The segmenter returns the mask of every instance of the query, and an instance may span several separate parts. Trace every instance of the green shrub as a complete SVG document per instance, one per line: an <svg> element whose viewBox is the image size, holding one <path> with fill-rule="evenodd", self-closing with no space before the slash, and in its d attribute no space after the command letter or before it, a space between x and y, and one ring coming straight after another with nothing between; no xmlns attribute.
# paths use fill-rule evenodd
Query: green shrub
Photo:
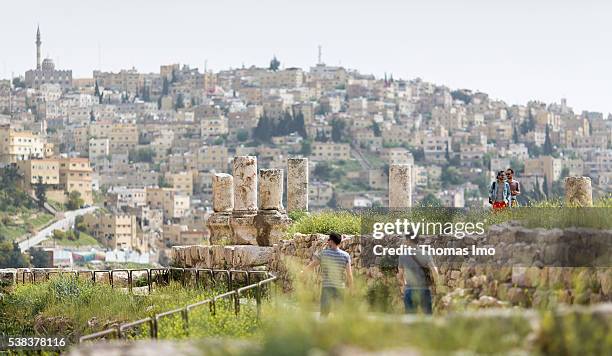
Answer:
<svg viewBox="0 0 612 356"><path fill-rule="evenodd" d="M318 233L323 234L328 234L333 231L342 234L347 234L356 235L360 233L361 229L361 220L358 214L345 211L336 212L329 211L300 215L296 222L289 227L288 232L289 236L291 236L295 233L310 234Z"/></svg>

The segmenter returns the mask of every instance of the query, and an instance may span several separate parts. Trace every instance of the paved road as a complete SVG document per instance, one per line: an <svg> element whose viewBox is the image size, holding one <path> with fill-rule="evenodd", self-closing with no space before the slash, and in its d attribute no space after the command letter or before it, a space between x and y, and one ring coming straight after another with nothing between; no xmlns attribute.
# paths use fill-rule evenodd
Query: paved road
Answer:
<svg viewBox="0 0 612 356"><path fill-rule="evenodd" d="M51 236L53 231L57 229L66 230L70 228L74 225L75 217L80 216L94 211L99 208L94 206L90 207L71 211L64 212L64 218L53 223L47 227L43 229L36 234L30 238L19 243L19 247L23 253L31 247L35 246Z"/></svg>

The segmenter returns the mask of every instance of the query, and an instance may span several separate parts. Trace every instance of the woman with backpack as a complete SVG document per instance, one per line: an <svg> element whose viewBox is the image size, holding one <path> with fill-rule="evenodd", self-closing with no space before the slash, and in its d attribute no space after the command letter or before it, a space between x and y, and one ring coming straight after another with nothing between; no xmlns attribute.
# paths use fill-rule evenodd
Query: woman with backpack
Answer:
<svg viewBox="0 0 612 356"><path fill-rule="evenodd" d="M505 171L499 171L497 174L497 178L491 185L489 195L489 203L492 204L493 210L502 210L509 206L511 197L510 186L506 179Z"/></svg>

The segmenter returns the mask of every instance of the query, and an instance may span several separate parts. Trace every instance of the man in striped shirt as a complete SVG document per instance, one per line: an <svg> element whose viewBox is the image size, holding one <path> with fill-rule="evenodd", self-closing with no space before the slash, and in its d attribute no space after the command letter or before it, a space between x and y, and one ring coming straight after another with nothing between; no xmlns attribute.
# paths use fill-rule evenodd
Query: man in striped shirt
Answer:
<svg viewBox="0 0 612 356"><path fill-rule="evenodd" d="M323 249L320 253L314 256L314 260L307 266L307 269L313 269L319 264L321 268L322 283L321 300L321 315L325 316L329 314L333 303L343 301L345 286L352 287L353 280L350 255L338 247L342 240L340 233L331 232L327 244L327 248Z"/></svg>

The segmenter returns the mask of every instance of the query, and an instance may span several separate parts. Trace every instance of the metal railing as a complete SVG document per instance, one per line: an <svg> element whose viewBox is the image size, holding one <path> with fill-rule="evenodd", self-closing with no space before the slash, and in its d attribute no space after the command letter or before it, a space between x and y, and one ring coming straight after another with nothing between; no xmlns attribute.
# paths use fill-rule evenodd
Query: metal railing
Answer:
<svg viewBox="0 0 612 356"><path fill-rule="evenodd" d="M277 280L277 276L269 272L265 271L232 270L212 269L178 268L160 268L148 270L149 292L152 286L151 279L151 272L155 270L167 273L168 281L172 276L173 271L179 272L183 286L187 286L186 273L194 273L196 286L199 286L200 276L202 272L209 276L214 286L218 284L216 276L224 275L228 291L195 303L171 310L155 314L149 317L134 321L122 323L116 326L94 333L79 337L79 343L90 340L105 338L126 339L129 331L145 325L149 326L149 337L155 339L159 338L160 321L177 315L181 316L184 331L188 335L190 327L189 316L193 310L208 306L211 315L215 316L217 305L220 301L233 298L233 308L236 315L240 314L240 296L248 296L253 293L256 304L256 317L260 319L262 296L264 287ZM234 278L237 274L245 275L247 286L235 288ZM252 275L264 275L266 279L251 283ZM111 282L113 272L109 270ZM96 278L92 277L94 283Z"/></svg>
<svg viewBox="0 0 612 356"><path fill-rule="evenodd" d="M266 273L265 271L257 271L217 269L185 268L167 267L165 268L135 269L125 269L73 270L49 269L42 268L38 269L17 271L16 278L16 284L35 283L41 279L44 281L49 281L52 275L71 275L81 279L85 274L94 284L100 281L99 275L105 275L111 288L117 287L117 279L124 275L127 288L132 291L136 282L136 287L142 287L146 286L149 294L155 285L167 285L171 279L176 280L177 273L183 286L187 286L193 277L196 287L206 286L210 283L214 286L218 285L218 277L222 276L225 280L226 285L228 290L232 290L235 279L235 275L244 275L246 279L246 283L250 284L252 275Z"/></svg>

